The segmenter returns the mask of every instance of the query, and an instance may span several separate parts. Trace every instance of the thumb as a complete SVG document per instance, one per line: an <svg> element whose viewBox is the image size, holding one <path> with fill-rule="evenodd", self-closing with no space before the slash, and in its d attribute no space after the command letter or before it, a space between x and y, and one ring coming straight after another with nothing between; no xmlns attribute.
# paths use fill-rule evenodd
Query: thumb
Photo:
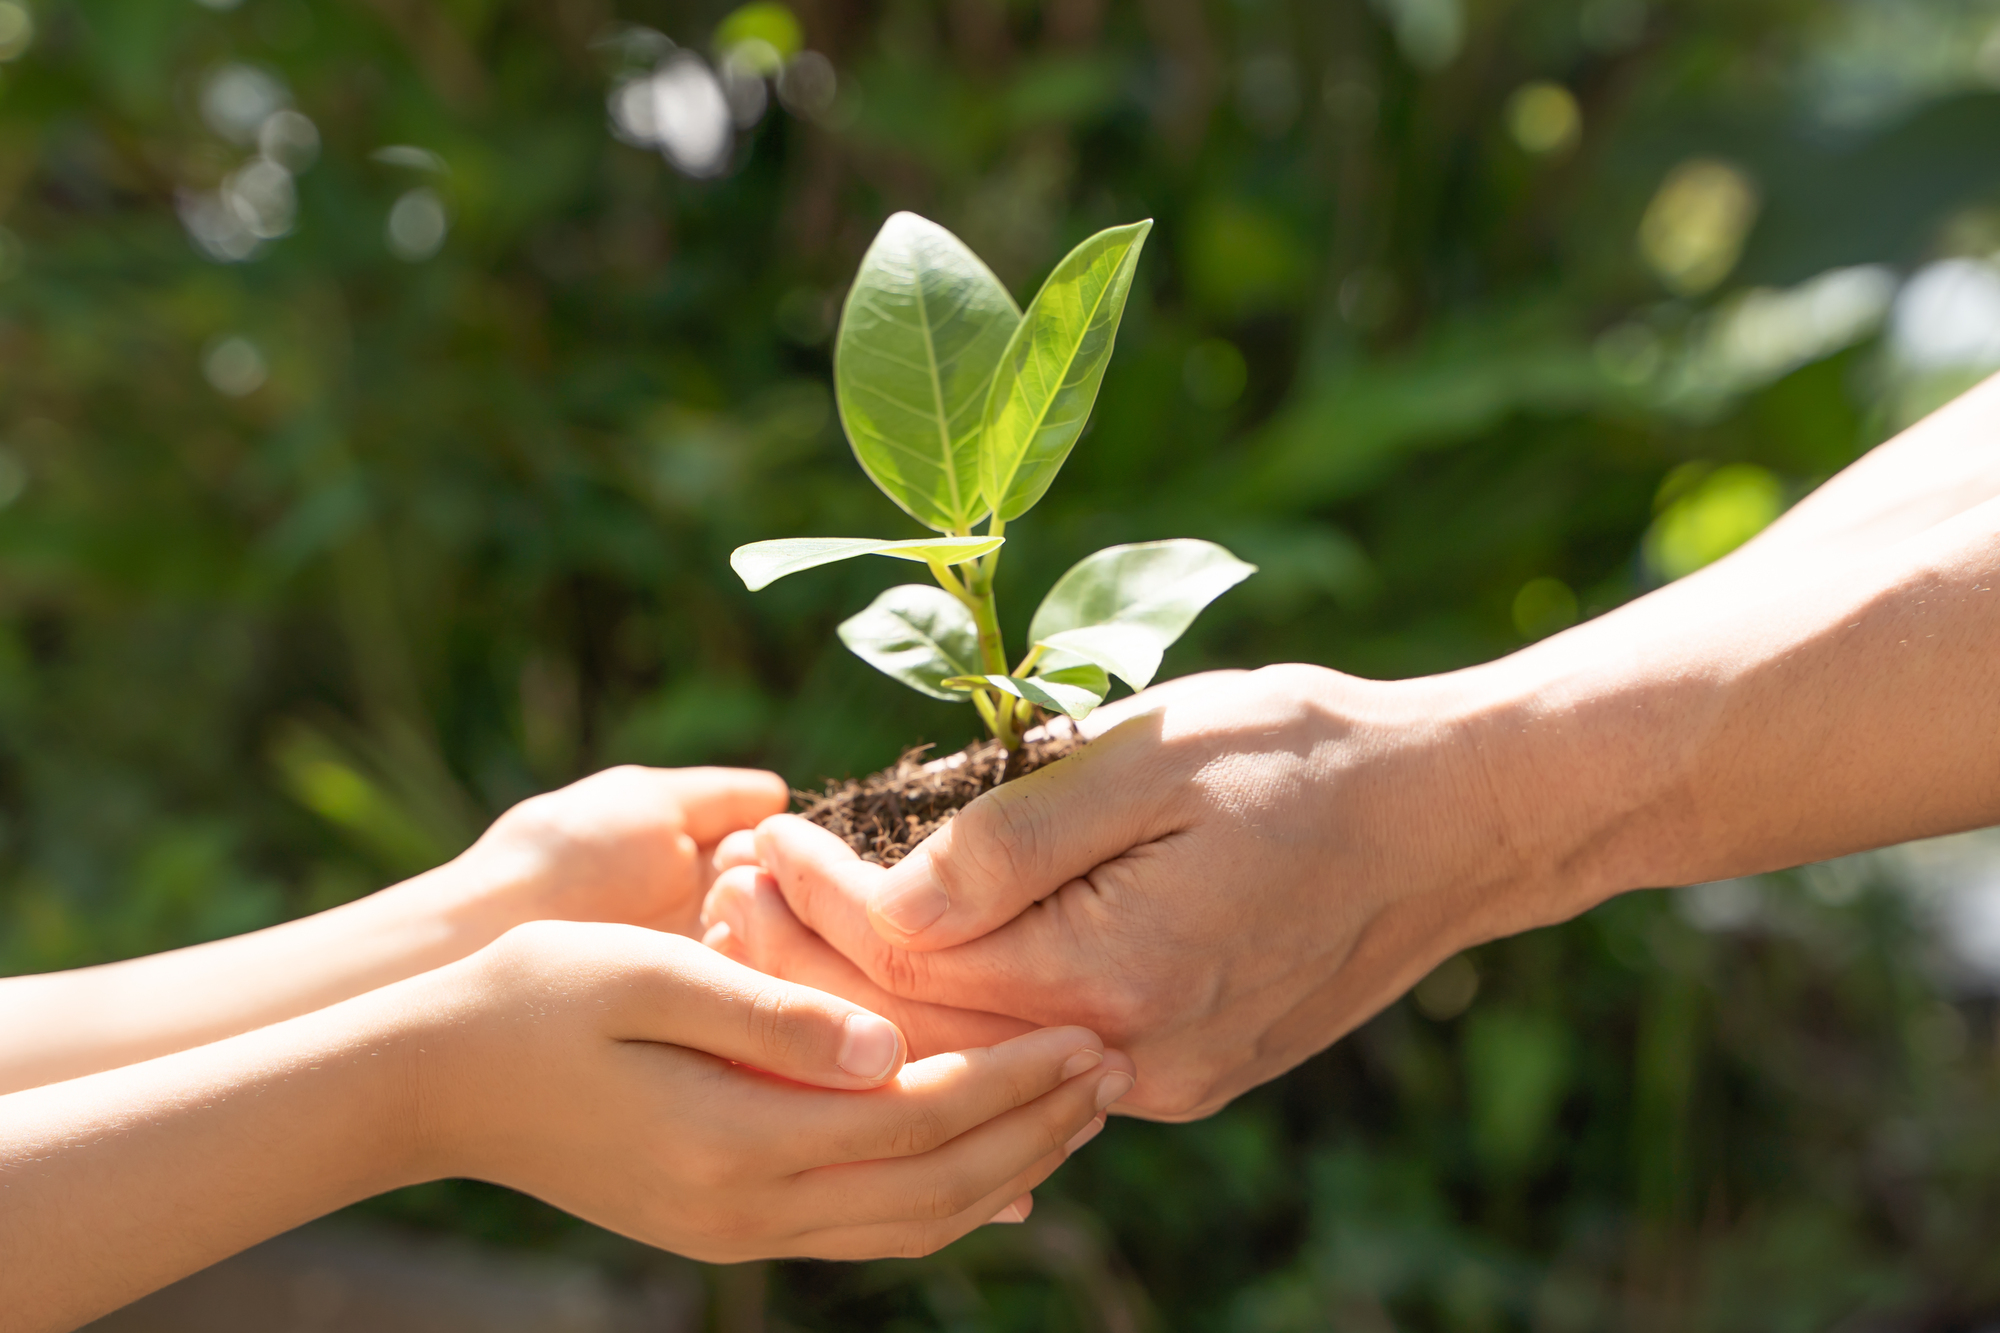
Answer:
<svg viewBox="0 0 2000 1333"><path fill-rule="evenodd" d="M863 1089L881 1086L905 1064L909 1046L895 1024L863 1007L823 991L771 977L683 937L658 935L639 973L643 983L634 989L620 1025L623 1039L665 1043L701 1051L798 1082L839 1089Z"/></svg>
<svg viewBox="0 0 2000 1333"><path fill-rule="evenodd" d="M1179 784L1169 783L1157 759L1161 719L1153 712L1130 719L1063 760L998 786L977 798L881 878L866 906L876 933L899 947L916 950L944 949L988 934L1074 879L1131 848L1170 831L1168 803Z"/></svg>

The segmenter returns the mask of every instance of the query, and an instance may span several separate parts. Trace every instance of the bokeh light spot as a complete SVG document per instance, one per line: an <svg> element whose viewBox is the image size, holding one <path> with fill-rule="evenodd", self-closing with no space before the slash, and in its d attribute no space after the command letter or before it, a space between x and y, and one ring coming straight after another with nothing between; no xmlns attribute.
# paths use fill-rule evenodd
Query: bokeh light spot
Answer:
<svg viewBox="0 0 2000 1333"><path fill-rule="evenodd" d="M1662 484L1661 499L1667 501L1643 541L1645 564L1657 577L1669 581L1685 576L1734 551L1769 526L1784 510L1783 486L1778 477L1765 468L1749 464L1732 464L1716 468L1697 462L1677 467Z"/></svg>
<svg viewBox="0 0 2000 1333"><path fill-rule="evenodd" d="M320 146L320 136L313 120L294 110L284 109L275 112L265 119L258 132L257 141L261 155L294 173L302 172L316 160Z"/></svg>
<svg viewBox="0 0 2000 1333"><path fill-rule="evenodd" d="M448 213L440 196L429 187L418 187L402 194L390 209L385 228L386 240L391 253L407 262L421 262L434 256L442 246L449 229Z"/></svg>
<svg viewBox="0 0 2000 1333"><path fill-rule="evenodd" d="M247 146L255 142L261 129L269 117L289 104L289 93L276 77L256 67L239 63L231 63L218 66L204 81L199 98L199 106L203 119L214 132L229 142Z"/></svg>
<svg viewBox="0 0 2000 1333"><path fill-rule="evenodd" d="M1523 86L1514 93L1507 104L1506 119L1510 135L1524 151L1536 155L1551 155L1567 152L1579 141L1582 125L1580 109L1574 96L1560 84L1538 80Z"/></svg>
<svg viewBox="0 0 2000 1333"><path fill-rule="evenodd" d="M1552 577L1538 577L1524 584L1512 602L1512 619L1515 629L1524 639L1536 640L1568 628L1577 622L1580 610L1577 595L1565 582Z"/></svg>
<svg viewBox="0 0 2000 1333"><path fill-rule="evenodd" d="M1471 1006L1479 991L1480 979L1476 966L1468 956L1462 953L1446 960L1418 983L1413 992L1414 1002L1421 1013L1434 1021L1443 1022L1459 1017Z"/></svg>
<svg viewBox="0 0 2000 1333"><path fill-rule="evenodd" d="M732 11L718 26L715 36L715 50L725 54L754 42L771 53L772 63L758 72L767 76L776 74L784 61L798 54L804 47L803 28L793 11L786 5L769 0L760 0Z"/></svg>
<svg viewBox="0 0 2000 1333"><path fill-rule="evenodd" d="M0 0L0 62L11 61L25 53L32 43L36 31L32 14L25 6L10 0Z"/></svg>
<svg viewBox="0 0 2000 1333"><path fill-rule="evenodd" d="M779 78L778 87L780 97L788 109L799 115L814 119L825 117L833 110L838 92L838 79L831 61L819 52L805 51L790 61Z"/></svg>
<svg viewBox="0 0 2000 1333"><path fill-rule="evenodd" d="M231 335L219 339L210 345L202 359L203 376L217 392L232 398L242 398L262 387L269 375L263 355L255 344L243 336Z"/></svg>
<svg viewBox="0 0 2000 1333"><path fill-rule="evenodd" d="M1667 176L1643 216L1638 239L1642 257L1666 286L1682 295L1697 295L1715 288L1734 269L1759 208L1759 196L1753 181L1739 168L1716 159L1700 158L1681 163Z"/></svg>
<svg viewBox="0 0 2000 1333"><path fill-rule="evenodd" d="M1943 259L1924 268L1911 278L1895 301L1891 321L1891 346L1898 360L1917 371L1980 371L2000 366L2000 266L1980 259Z"/></svg>

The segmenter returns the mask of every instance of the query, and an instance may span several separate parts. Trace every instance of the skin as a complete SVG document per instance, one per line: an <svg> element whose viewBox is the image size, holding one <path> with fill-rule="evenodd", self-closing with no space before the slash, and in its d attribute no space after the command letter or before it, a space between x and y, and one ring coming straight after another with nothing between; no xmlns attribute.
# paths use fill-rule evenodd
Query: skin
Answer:
<svg viewBox="0 0 2000 1333"><path fill-rule="evenodd" d="M1141 1078L1119 1110L1170 1121L1205 1115L1348 1033L1459 949L1571 917L1619 892L1747 874L2000 821L2000 380L1996 378L1859 460L1738 552L1683 580L1494 663L1432 678L1376 683L1305 665L1185 678L1098 712L1083 727L1096 740L1077 755L987 794L891 871L860 863L838 840L787 815L726 842L704 919L729 926L731 952L779 975L816 975L949 1046L958 1009L990 1010L1031 1023L1082 1021L1136 1058ZM849 985L827 955L837 951L868 988ZM774 896L797 920L775 929Z"/></svg>
<svg viewBox="0 0 2000 1333"><path fill-rule="evenodd" d="M1131 1062L1080 1027L1033 1031L913 1063L895 1026L850 1001L754 971L659 926L690 923L711 872L704 845L784 800L771 774L618 770L519 806L453 865L319 918L199 949L80 974L0 982L16 1022L68 1023L74 1054L43 1034L8 1068L19 1090L0 1097L0 1247L8 1262L0 1332L68 1329L266 1237L374 1193L440 1177L472 1177L514 1187L645 1242L717 1262L786 1255L844 1258L929 1253L980 1223L1024 1219L1031 1190L1101 1126L1105 1107L1131 1089ZM505 918L594 912L631 917L626 923Z"/></svg>
<svg viewBox="0 0 2000 1333"><path fill-rule="evenodd" d="M546 919L615 922L685 932L692 928L719 840L787 807L789 790L775 773L719 768L665 770L623 766L520 803L501 816L472 847L447 864L349 904L250 934L147 957L58 973L0 979L0 1094L175 1052L299 1015L467 956L523 922Z"/></svg>

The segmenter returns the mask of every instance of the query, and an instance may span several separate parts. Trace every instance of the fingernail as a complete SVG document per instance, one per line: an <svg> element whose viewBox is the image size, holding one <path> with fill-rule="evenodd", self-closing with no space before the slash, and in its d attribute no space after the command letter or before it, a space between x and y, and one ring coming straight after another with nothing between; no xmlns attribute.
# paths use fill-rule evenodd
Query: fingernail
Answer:
<svg viewBox="0 0 2000 1333"><path fill-rule="evenodd" d="M1011 1203L1003 1209L990 1220L994 1223L1020 1223L1025 1221L1025 1215L1018 1203Z"/></svg>
<svg viewBox="0 0 2000 1333"><path fill-rule="evenodd" d="M1106 1120L1104 1116L1099 1116L1076 1133L1065 1145L1065 1155L1072 1155L1099 1134L1105 1126Z"/></svg>
<svg viewBox="0 0 2000 1333"><path fill-rule="evenodd" d="M837 1062L841 1069L851 1075L871 1082L887 1076L899 1051L899 1039L895 1028L885 1020L871 1014L857 1013L849 1015L844 1024L843 1042Z"/></svg>
<svg viewBox="0 0 2000 1333"><path fill-rule="evenodd" d="M873 911L898 931L910 937L918 934L941 918L949 906L949 900L943 890L926 877L877 897L872 904Z"/></svg>
<svg viewBox="0 0 2000 1333"><path fill-rule="evenodd" d="M1075 1053L1065 1062L1060 1071L1061 1080L1066 1081L1086 1072L1100 1064L1104 1057L1101 1051L1086 1049Z"/></svg>
<svg viewBox="0 0 2000 1333"><path fill-rule="evenodd" d="M717 922L704 933L701 942L712 950L723 951L732 932L727 922Z"/></svg>
<svg viewBox="0 0 2000 1333"><path fill-rule="evenodd" d="M1114 1071L1103 1078L1099 1083L1095 1099L1096 1110L1102 1111L1127 1094L1134 1087L1134 1079L1126 1073Z"/></svg>

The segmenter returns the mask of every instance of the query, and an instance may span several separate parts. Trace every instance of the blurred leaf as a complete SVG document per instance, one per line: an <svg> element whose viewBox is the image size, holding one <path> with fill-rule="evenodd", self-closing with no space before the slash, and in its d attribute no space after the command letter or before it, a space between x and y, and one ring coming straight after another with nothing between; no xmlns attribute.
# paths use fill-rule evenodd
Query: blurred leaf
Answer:
<svg viewBox="0 0 2000 1333"><path fill-rule="evenodd" d="M348 835L401 878L446 862L462 848L425 827L393 794L369 776L351 756L321 732L302 724L295 724L282 731L272 746L271 757L289 793L301 804Z"/></svg>
<svg viewBox="0 0 2000 1333"><path fill-rule="evenodd" d="M1561 1023L1548 1017L1501 1008L1476 1009L1465 1023L1464 1058L1474 1149L1482 1164L1498 1177L1513 1178L1549 1148L1557 1110L1572 1073L1572 1053L1568 1034Z"/></svg>
<svg viewBox="0 0 2000 1333"><path fill-rule="evenodd" d="M1297 307L1308 296L1316 259L1283 222L1267 210L1244 199L1225 195L1210 200L1195 217L1188 238L1188 276L1196 294L1207 307L1233 317Z"/></svg>
<svg viewBox="0 0 2000 1333"><path fill-rule="evenodd" d="M927 220L906 212L890 216L863 259L843 311L836 349L835 380L840 413L857 458L883 492L923 524L943 532L963 531L983 517L987 508L979 493L982 417L994 372L1022 317L1011 296L987 268L956 236Z"/></svg>
<svg viewBox="0 0 2000 1333"><path fill-rule="evenodd" d="M1063 258L1030 305L1003 354L985 409L985 429L978 458L984 499L1000 519L1012 521L1041 499L1086 425L1111 356L1140 253L1152 226L1151 220L1099 232Z"/></svg>

